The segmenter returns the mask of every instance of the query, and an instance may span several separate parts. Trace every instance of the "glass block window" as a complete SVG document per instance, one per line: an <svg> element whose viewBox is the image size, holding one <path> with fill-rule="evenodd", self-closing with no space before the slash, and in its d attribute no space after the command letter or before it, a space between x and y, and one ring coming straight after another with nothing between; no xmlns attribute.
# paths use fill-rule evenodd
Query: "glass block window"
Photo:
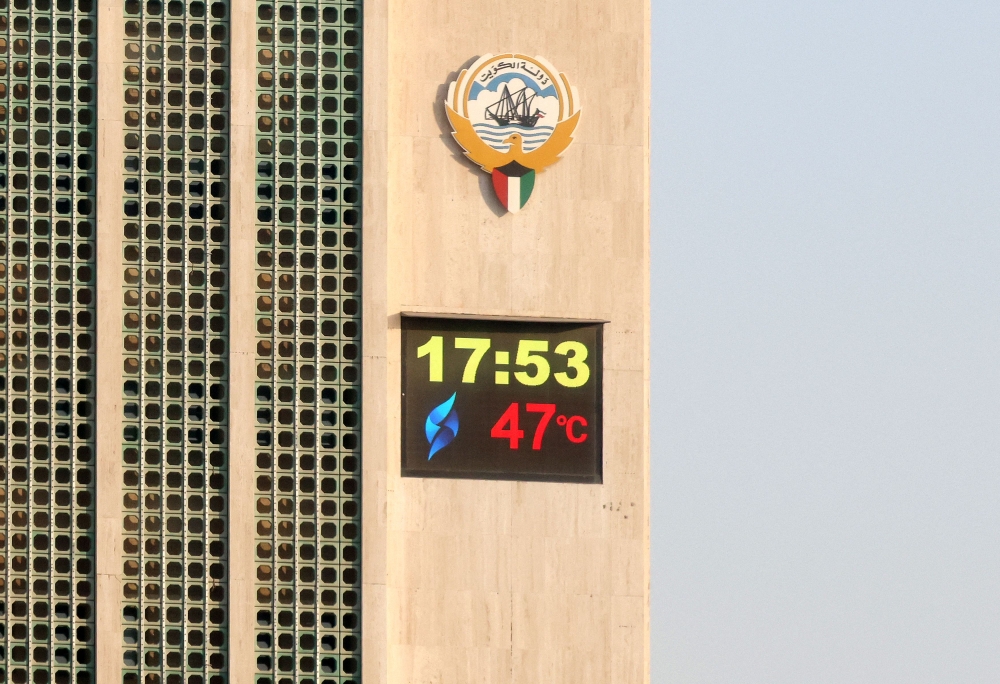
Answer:
<svg viewBox="0 0 1000 684"><path fill-rule="evenodd" d="M360 429L361 105L361 11L359 3L324 0L292 4L257 2L256 263L256 401L257 415L256 494L256 684L354 683L360 681Z"/></svg>
<svg viewBox="0 0 1000 684"><path fill-rule="evenodd" d="M95 398L95 113L96 7L91 0L0 0L0 681L23 683L91 684L94 670Z"/></svg>
<svg viewBox="0 0 1000 684"><path fill-rule="evenodd" d="M124 4L124 237L122 270L124 375L123 486L122 680L124 684L221 684L227 680L228 570L228 362L229 6L227 2L126 0Z"/></svg>

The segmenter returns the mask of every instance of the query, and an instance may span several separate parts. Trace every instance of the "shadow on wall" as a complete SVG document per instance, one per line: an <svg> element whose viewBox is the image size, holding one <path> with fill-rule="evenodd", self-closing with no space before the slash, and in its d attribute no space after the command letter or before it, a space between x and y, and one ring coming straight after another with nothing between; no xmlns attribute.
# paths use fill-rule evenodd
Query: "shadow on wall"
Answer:
<svg viewBox="0 0 1000 684"><path fill-rule="evenodd" d="M451 155L477 177L480 193L485 203L498 218L508 213L497 197L493 187L491 175L483 172L479 166L466 157L464 151L452 135L453 131L445 110L445 100L447 96L449 84L458 78L461 70L469 68L480 56L471 57L460 69L450 73L445 83L438 86L436 95L433 105L435 119L442 133L440 138L453 154Z"/></svg>

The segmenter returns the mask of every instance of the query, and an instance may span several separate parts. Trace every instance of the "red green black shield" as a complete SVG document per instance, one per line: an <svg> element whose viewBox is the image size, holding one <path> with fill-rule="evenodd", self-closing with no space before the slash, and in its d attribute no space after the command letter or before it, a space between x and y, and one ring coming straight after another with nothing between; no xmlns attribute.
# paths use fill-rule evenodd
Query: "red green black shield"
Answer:
<svg viewBox="0 0 1000 684"><path fill-rule="evenodd" d="M532 191L535 178L535 171L527 168L514 161L501 167L495 168L492 173L493 185L498 198L503 206L510 212L516 212L525 205Z"/></svg>

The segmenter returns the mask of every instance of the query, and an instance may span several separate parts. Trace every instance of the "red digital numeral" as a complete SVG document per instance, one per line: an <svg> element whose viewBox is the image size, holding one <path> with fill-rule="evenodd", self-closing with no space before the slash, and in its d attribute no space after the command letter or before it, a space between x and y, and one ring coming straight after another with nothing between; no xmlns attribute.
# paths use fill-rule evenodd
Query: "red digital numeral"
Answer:
<svg viewBox="0 0 1000 684"><path fill-rule="evenodd" d="M556 411L556 404L527 403L526 408L527 412L542 414L533 438L532 445L532 450L540 450L542 447L542 441L547 427Z"/></svg>
<svg viewBox="0 0 1000 684"><path fill-rule="evenodd" d="M519 403L512 403L492 428L490 433L492 438L509 439L510 449L514 450L518 449L520 439L524 438L524 431L519 429Z"/></svg>

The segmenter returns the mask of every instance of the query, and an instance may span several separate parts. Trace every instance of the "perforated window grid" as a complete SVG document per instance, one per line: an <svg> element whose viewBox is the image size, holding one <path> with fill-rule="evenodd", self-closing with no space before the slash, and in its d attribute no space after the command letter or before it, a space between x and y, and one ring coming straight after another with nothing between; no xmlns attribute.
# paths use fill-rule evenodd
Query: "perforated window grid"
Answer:
<svg viewBox="0 0 1000 684"><path fill-rule="evenodd" d="M91 684L94 665L94 279L95 9L91 0L0 1L0 228L0 460L0 680L22 683Z"/></svg>
<svg viewBox="0 0 1000 684"><path fill-rule="evenodd" d="M94 249L96 12L92 0L17 0L0 2L0 329L0 547L0 679L17 683L91 684L94 665L94 321Z"/></svg>
<svg viewBox="0 0 1000 684"><path fill-rule="evenodd" d="M123 684L221 684L227 680L228 570L228 360L229 6L226 2L125 0L123 267L124 426L122 455L124 469L122 638Z"/></svg>
<svg viewBox="0 0 1000 684"><path fill-rule="evenodd" d="M360 507L361 439L360 434L361 104L361 7L357 3L333 2L257 3L257 69L256 402L258 427L256 465L256 625L257 684L354 683L360 681Z"/></svg>

